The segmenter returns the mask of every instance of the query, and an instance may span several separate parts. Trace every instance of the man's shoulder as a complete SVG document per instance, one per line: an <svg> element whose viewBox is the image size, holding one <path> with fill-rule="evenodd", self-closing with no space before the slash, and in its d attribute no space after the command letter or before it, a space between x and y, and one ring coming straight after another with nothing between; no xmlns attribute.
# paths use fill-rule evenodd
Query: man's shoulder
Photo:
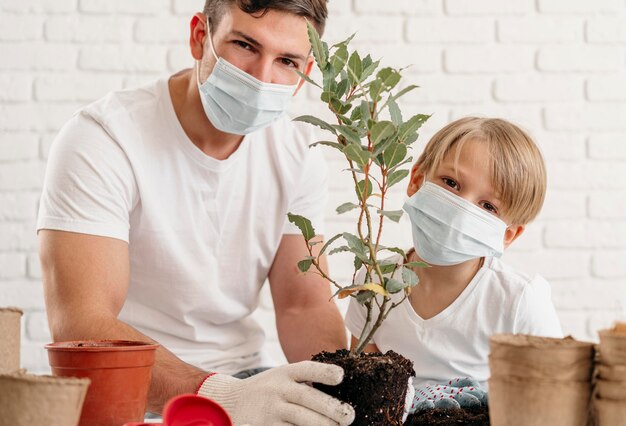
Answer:
<svg viewBox="0 0 626 426"><path fill-rule="evenodd" d="M103 121L119 115L134 115L135 112L147 109L153 109L163 98L163 86L167 84L167 80L155 80L138 87L130 88L109 92L108 94L86 106L81 112L92 117L98 122Z"/></svg>

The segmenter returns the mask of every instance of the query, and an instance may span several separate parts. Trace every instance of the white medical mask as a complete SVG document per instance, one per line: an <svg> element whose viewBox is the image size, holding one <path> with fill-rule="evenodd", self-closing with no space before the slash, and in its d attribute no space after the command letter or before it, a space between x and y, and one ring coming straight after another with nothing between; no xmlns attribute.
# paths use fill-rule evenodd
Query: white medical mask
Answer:
<svg viewBox="0 0 626 426"><path fill-rule="evenodd" d="M403 208L408 214L412 224L414 245L417 255L428 264L444 266L460 264L471 259L482 257L500 257L504 250L504 238L507 225L503 221L468 201L431 182L425 182L423 186L411 197L406 201Z"/></svg>
<svg viewBox="0 0 626 426"><path fill-rule="evenodd" d="M212 72L204 83L200 85L198 61L196 65L197 82L203 107L208 118L215 127L222 132L241 135L245 135L268 126L283 115L286 111L297 88L298 84L292 85L275 84L262 82L223 59L218 57L212 44L211 35L207 20L208 43L213 54L217 61Z"/></svg>

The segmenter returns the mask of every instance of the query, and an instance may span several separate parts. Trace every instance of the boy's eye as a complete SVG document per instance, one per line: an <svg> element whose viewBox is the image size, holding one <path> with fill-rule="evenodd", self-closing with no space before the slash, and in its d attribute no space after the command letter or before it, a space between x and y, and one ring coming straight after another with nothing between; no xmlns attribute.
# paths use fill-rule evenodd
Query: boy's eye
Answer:
<svg viewBox="0 0 626 426"><path fill-rule="evenodd" d="M485 201L483 202L482 203L482 207L486 210L496 215L498 214L497 208L492 204L486 201Z"/></svg>
<svg viewBox="0 0 626 426"><path fill-rule="evenodd" d="M457 182L453 179L445 177L441 179L444 183L446 185L454 189L459 190L459 186Z"/></svg>

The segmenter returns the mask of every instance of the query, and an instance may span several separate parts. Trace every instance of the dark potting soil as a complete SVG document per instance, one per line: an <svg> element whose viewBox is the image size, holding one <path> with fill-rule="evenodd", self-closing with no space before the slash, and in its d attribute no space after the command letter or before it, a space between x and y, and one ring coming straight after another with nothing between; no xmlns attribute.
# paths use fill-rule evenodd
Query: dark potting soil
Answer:
<svg viewBox="0 0 626 426"><path fill-rule="evenodd" d="M461 425L472 426L489 426L489 418L488 407L482 407L470 409L438 409L426 410L410 415L405 423L405 426L457 426Z"/></svg>
<svg viewBox="0 0 626 426"><path fill-rule="evenodd" d="M312 357L313 361L339 365L344 369L344 379L338 386L332 386L313 384L316 388L353 406L357 416L351 425L356 426L385 425L383 426L402 425L402 417L408 381L409 377L414 376L413 365L411 361L392 351L381 353L364 353L354 357L349 356L349 350L340 350L332 353L324 351Z"/></svg>

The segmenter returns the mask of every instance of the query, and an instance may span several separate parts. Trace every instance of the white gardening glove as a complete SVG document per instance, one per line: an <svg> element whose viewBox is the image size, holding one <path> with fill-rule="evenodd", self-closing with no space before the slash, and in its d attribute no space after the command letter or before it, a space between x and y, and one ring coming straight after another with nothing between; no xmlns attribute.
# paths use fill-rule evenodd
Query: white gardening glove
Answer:
<svg viewBox="0 0 626 426"><path fill-rule="evenodd" d="M403 424L405 422L407 418L410 413L410 410L413 403L413 400L415 396L415 389L412 383L412 377L409 377L408 381L408 385L405 399L405 403L402 420Z"/></svg>
<svg viewBox="0 0 626 426"><path fill-rule="evenodd" d="M354 420L355 414L352 407L310 386L307 382L314 382L329 385L338 385L343 379L343 370L340 366L309 361L304 361L274 368L245 379L238 379L228 375L218 374L209 376L202 384L196 394L212 399L223 407L231 416L235 425L249 424L255 426L295 424L300 426L349 425Z"/></svg>

